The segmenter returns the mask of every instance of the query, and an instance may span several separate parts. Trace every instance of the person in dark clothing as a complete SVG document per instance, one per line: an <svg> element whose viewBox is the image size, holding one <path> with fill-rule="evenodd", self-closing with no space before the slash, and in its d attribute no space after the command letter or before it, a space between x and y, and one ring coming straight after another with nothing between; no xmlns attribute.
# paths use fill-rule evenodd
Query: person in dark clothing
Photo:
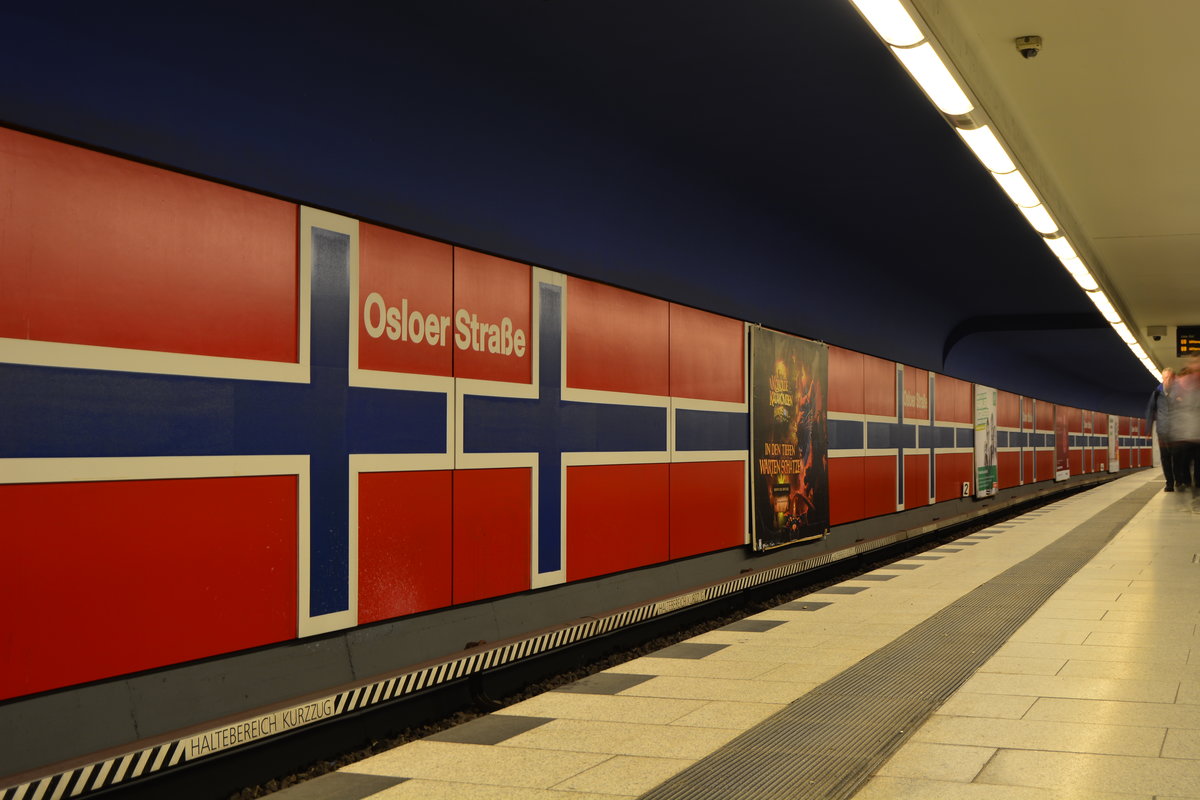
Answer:
<svg viewBox="0 0 1200 800"><path fill-rule="evenodd" d="M1175 471L1175 461L1176 455L1173 434L1171 427L1171 392L1175 376L1173 369L1167 368L1162 371L1162 381L1154 390L1150 398L1145 417L1148 426L1153 426L1157 423L1158 428L1157 433L1161 464L1166 482L1165 492L1173 492L1177 483Z"/></svg>
<svg viewBox="0 0 1200 800"><path fill-rule="evenodd" d="M1193 494L1200 485L1200 357L1192 356L1187 365L1179 374L1168 391L1170 403L1170 426L1173 444L1172 449L1175 455L1174 470L1175 484L1177 488L1193 486Z"/></svg>

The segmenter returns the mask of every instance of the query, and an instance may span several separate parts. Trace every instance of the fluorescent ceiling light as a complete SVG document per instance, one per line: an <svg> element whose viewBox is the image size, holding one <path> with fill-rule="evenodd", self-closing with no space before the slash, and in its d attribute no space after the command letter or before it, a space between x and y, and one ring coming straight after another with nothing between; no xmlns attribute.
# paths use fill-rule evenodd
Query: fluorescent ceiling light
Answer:
<svg viewBox="0 0 1200 800"><path fill-rule="evenodd" d="M850 0L883 40L891 45L904 46L915 45L925 38L899 0Z"/></svg>
<svg viewBox="0 0 1200 800"><path fill-rule="evenodd" d="M1149 360L1148 356L1145 352L1141 345L1136 343L1130 346L1130 348L1139 359L1144 359Z"/></svg>
<svg viewBox="0 0 1200 800"><path fill-rule="evenodd" d="M918 46L910 48L902 48L892 47L893 52L935 105L945 114L953 116L966 114L972 111L974 107L931 45L927 42Z"/></svg>
<svg viewBox="0 0 1200 800"><path fill-rule="evenodd" d="M1123 321L1118 323L1112 324L1113 329L1117 332L1121 339L1128 345L1132 346L1138 344L1136 339L1129 330L1127 326Z"/></svg>
<svg viewBox="0 0 1200 800"><path fill-rule="evenodd" d="M1057 225L1052 219L1044 207L1039 204L1032 207L1027 207L1018 205L1018 209L1022 212L1031 225L1040 233L1045 234L1051 234L1058 231Z"/></svg>
<svg viewBox="0 0 1200 800"><path fill-rule="evenodd" d="M1060 260L1077 259L1078 257L1076 253L1065 236L1046 238L1044 240L1048 246Z"/></svg>
<svg viewBox="0 0 1200 800"><path fill-rule="evenodd" d="M991 173L1013 202L1019 206L1027 208L1039 205L1039 200L1021 173L1015 170L1004 174Z"/></svg>
<svg viewBox="0 0 1200 800"><path fill-rule="evenodd" d="M1099 286L1094 277L1078 257L1068 259L1062 259L1062 263L1068 271L1077 282L1085 291L1092 292L1098 290Z"/></svg>
<svg viewBox="0 0 1200 800"><path fill-rule="evenodd" d="M955 127L956 131L967 145L988 170L994 173L1006 173L1014 171L1016 167L989 126L985 125L971 130Z"/></svg>
<svg viewBox="0 0 1200 800"><path fill-rule="evenodd" d="M1108 323L1113 324L1121 322L1121 318L1103 291L1088 291L1087 295L1100 311Z"/></svg>

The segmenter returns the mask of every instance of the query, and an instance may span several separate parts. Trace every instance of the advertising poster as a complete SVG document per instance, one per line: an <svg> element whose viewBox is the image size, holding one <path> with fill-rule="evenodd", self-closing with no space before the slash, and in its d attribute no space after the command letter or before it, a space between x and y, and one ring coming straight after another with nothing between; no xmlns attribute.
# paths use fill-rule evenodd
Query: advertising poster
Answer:
<svg viewBox="0 0 1200 800"><path fill-rule="evenodd" d="M998 487L997 422L998 390L976 384L975 390L974 443L974 454L976 497L981 498L995 495Z"/></svg>
<svg viewBox="0 0 1200 800"><path fill-rule="evenodd" d="M1065 481L1070 476L1069 455L1068 408L1056 405L1054 413L1055 448L1055 481Z"/></svg>
<svg viewBox="0 0 1200 800"><path fill-rule="evenodd" d="M763 550L823 537L829 530L829 501L827 459L828 352L826 345L758 327L751 330L751 380L752 402L751 421L753 517L754 549Z"/></svg>
<svg viewBox="0 0 1200 800"><path fill-rule="evenodd" d="M1115 415L1108 415L1108 472L1113 473L1118 472L1120 468L1118 447L1119 445L1118 420Z"/></svg>

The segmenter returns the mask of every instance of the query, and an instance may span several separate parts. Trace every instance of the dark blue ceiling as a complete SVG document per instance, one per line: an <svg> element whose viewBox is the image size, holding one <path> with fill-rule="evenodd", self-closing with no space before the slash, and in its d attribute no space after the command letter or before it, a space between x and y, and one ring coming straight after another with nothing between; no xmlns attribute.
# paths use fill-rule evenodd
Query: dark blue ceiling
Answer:
<svg viewBox="0 0 1200 800"><path fill-rule="evenodd" d="M845 0L659 1L445 0L371 4L205 4L181 10L160 4L28 8L8 12L0 36L0 120L13 125L548 267L608 282L896 360L1058 402L1126 414L1140 414L1153 380L1099 317L1059 264ZM1051 318L1091 327L1044 330Z"/></svg>

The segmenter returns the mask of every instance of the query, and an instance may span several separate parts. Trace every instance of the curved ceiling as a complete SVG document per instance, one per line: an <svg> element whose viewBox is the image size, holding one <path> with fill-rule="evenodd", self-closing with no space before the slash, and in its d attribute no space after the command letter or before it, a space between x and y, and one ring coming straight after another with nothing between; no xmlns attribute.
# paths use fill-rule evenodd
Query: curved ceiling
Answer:
<svg viewBox="0 0 1200 800"><path fill-rule="evenodd" d="M36 7L10 13L0 36L2 122L571 273L597 279L930 369L1058 402L1138 415L1154 382L846 0L558 3L545 0L442 1L340 7L294 3L164 10L159 4L116 12L85 7L70 17ZM988 66L994 43L1042 20L996 19L994 2L931 2L939 21L979 53L979 74L1006 104L987 108L994 119L1016 120L1046 183L1081 227L1111 289L1138 325L1186 321L1156 286L1197 279L1174 250L1124 278L1117 252L1134 246L1143 263L1197 217L1181 212L1171 225L1140 205L1126 213L1102 176L1076 181L1089 167L1059 154L1080 111L1046 109L1021 95L1008 72L1051 65L1071 52L1046 21L1044 63ZM1197 182L1159 180L1152 171L1138 173L1142 194L1196 191Z"/></svg>

